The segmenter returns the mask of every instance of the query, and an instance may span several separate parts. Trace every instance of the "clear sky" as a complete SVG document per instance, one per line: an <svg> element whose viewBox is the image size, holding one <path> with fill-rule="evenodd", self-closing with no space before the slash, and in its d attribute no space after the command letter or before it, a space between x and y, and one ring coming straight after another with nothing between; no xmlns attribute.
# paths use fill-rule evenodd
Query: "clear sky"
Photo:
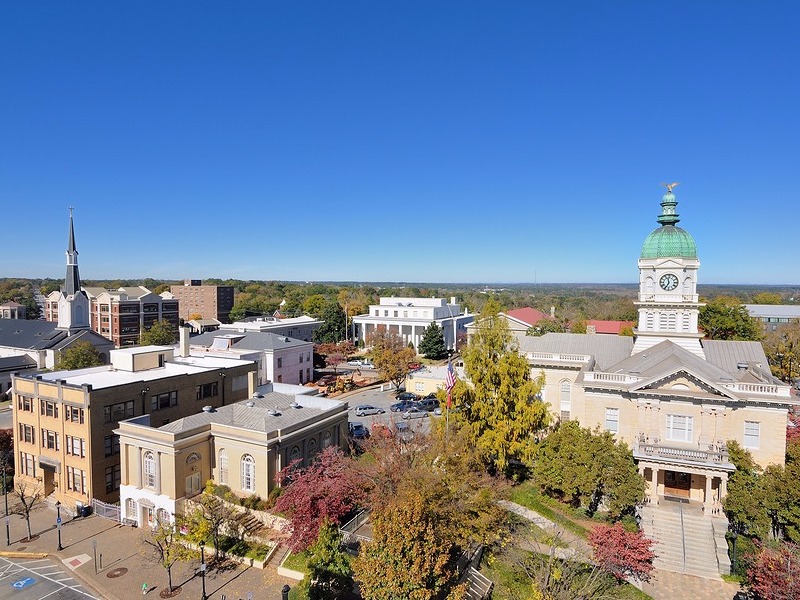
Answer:
<svg viewBox="0 0 800 600"><path fill-rule="evenodd" d="M800 2L704 1L401 2L345 0L314 2L4 2L0 12L0 276L63 277L69 206L73 206L81 272L84 278L204 278L460 282L634 282L641 243L655 226L664 182L676 181L681 225L696 237L701 261L700 283L798 283L798 177L800 173Z"/></svg>

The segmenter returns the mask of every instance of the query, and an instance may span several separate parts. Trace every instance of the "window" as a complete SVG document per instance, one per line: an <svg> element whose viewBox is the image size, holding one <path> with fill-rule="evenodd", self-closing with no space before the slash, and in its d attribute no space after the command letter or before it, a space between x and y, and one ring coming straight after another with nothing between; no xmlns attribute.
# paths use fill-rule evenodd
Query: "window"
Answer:
<svg viewBox="0 0 800 600"><path fill-rule="evenodd" d="M58 418L58 405L53 402L44 400L40 400L40 413L42 416L53 417Z"/></svg>
<svg viewBox="0 0 800 600"><path fill-rule="evenodd" d="M65 413L65 421L72 422L82 424L84 423L85 417L84 409L78 407L66 406L64 407Z"/></svg>
<svg viewBox="0 0 800 600"><path fill-rule="evenodd" d="M415 382L415 392L424 392L425 387L424 382Z"/></svg>
<svg viewBox="0 0 800 600"><path fill-rule="evenodd" d="M143 456L143 485L151 488L155 488L156 482L156 463L154 454L148 450Z"/></svg>
<svg viewBox="0 0 800 600"><path fill-rule="evenodd" d="M693 418L689 416L679 415L667 415L667 434L666 436L668 440L684 442L691 442L693 438Z"/></svg>
<svg viewBox="0 0 800 600"><path fill-rule="evenodd" d="M560 418L562 421L566 421L570 419L571 411L571 385L569 380L562 380L560 383Z"/></svg>
<svg viewBox="0 0 800 600"><path fill-rule="evenodd" d="M42 447L46 449L55 450L60 450L60 443L59 434L56 432L44 429L42 429Z"/></svg>
<svg viewBox="0 0 800 600"><path fill-rule="evenodd" d="M218 462L219 480L220 484L228 485L228 458L227 453L225 449L220 449L218 457Z"/></svg>
<svg viewBox="0 0 800 600"><path fill-rule="evenodd" d="M218 381L196 386L196 399L199 400L206 398L218 396Z"/></svg>
<svg viewBox="0 0 800 600"><path fill-rule="evenodd" d="M292 462L299 461L301 458L301 452L299 447L295 445L296 446L293 446L289 454L289 463L291 464Z"/></svg>
<svg viewBox="0 0 800 600"><path fill-rule="evenodd" d="M177 405L177 390L151 396L151 410L156 411L156 410L165 409Z"/></svg>
<svg viewBox="0 0 800 600"><path fill-rule="evenodd" d="M311 373L310 368L306 368L306 381L311 381Z"/></svg>
<svg viewBox="0 0 800 600"><path fill-rule="evenodd" d="M610 432L617 433L619 430L619 408L605 408L605 429Z"/></svg>
<svg viewBox="0 0 800 600"><path fill-rule="evenodd" d="M304 383L303 376L303 371L302 369L297 373L299 373L298 377L300 385Z"/></svg>
<svg viewBox="0 0 800 600"><path fill-rule="evenodd" d="M114 455L120 454L120 444L118 435L112 435L104 436L104 456L107 457Z"/></svg>
<svg viewBox="0 0 800 600"><path fill-rule="evenodd" d="M109 493L115 490L119 489L121 480L121 466L119 464L106 467L105 472L106 492Z"/></svg>
<svg viewBox="0 0 800 600"><path fill-rule="evenodd" d="M303 363L303 359L304 359L302 352L299 356L299 363L301 364Z"/></svg>
<svg viewBox="0 0 800 600"><path fill-rule="evenodd" d="M21 474L32 477L36 477L35 457L29 453L20 452L20 461L19 463Z"/></svg>
<svg viewBox="0 0 800 600"><path fill-rule="evenodd" d="M282 368L283 363L282 358L283 357L279 357L278 359L277 357L277 368Z"/></svg>
<svg viewBox="0 0 800 600"><path fill-rule="evenodd" d="M396 311L393 311L393 317L397 318L398 316L398 311L394 310Z"/></svg>
<svg viewBox="0 0 800 600"><path fill-rule="evenodd" d="M132 520L137 520L137 505L136 501L132 498L127 498L125 505L125 510L126 518Z"/></svg>
<svg viewBox="0 0 800 600"><path fill-rule="evenodd" d="M87 492L86 481L86 474L83 470L68 466L67 469L67 486L69 490L75 491L81 494L85 494Z"/></svg>
<svg viewBox="0 0 800 600"><path fill-rule="evenodd" d="M307 450L309 457L311 457L315 455L317 451L317 442L315 438L312 438L308 440L307 446Z"/></svg>
<svg viewBox="0 0 800 600"><path fill-rule="evenodd" d="M34 426L20 423L19 426L19 435L20 441L31 444L35 444L35 430Z"/></svg>
<svg viewBox="0 0 800 600"><path fill-rule="evenodd" d="M28 412L33 412L33 403L32 398L24 396L20 396L18 400L18 410Z"/></svg>
<svg viewBox="0 0 800 600"><path fill-rule="evenodd" d="M241 460L241 489L244 491L255 492L255 465L253 457L245 453Z"/></svg>
<svg viewBox="0 0 800 600"><path fill-rule="evenodd" d="M331 433L328 431L323 434L322 441L322 447L323 449L329 447L332 443L332 437Z"/></svg>
<svg viewBox="0 0 800 600"><path fill-rule="evenodd" d="M66 451L68 455L76 456L81 457L85 457L85 440L81 438L73 436L67 435L66 438L66 445L67 443Z"/></svg>
<svg viewBox="0 0 800 600"><path fill-rule="evenodd" d="M129 401L117 403L104 407L104 420L106 423L119 421L125 419L130 418L134 416L134 401Z"/></svg>
<svg viewBox="0 0 800 600"><path fill-rule="evenodd" d="M758 422L745 421L744 426L744 447L749 448L758 449L760 446L760 423Z"/></svg>
<svg viewBox="0 0 800 600"><path fill-rule="evenodd" d="M311 362L311 353L309 352L307 352L306 356L306 360L307 362Z"/></svg>

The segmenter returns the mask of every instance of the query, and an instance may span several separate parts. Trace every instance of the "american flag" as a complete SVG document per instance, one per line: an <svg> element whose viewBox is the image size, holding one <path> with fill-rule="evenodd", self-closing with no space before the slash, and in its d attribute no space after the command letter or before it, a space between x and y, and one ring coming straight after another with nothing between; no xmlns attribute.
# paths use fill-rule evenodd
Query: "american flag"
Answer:
<svg viewBox="0 0 800 600"><path fill-rule="evenodd" d="M446 377L447 401L447 408L449 409L451 405L451 392L456 382L456 377L450 360L448 360L448 367Z"/></svg>

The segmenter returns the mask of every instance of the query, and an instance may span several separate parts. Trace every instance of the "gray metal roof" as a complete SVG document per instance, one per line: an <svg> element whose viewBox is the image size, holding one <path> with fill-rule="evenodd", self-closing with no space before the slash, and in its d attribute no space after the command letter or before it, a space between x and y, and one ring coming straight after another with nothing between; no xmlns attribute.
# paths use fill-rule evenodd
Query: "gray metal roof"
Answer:
<svg viewBox="0 0 800 600"><path fill-rule="evenodd" d="M548 333L540 337L521 335L515 336L519 342L520 352L539 352L567 354L580 354L591 355L595 360L598 370L606 370L609 366L619 362L630 356L633 346L633 338L629 336L563 333Z"/></svg>
<svg viewBox="0 0 800 600"><path fill-rule="evenodd" d="M16 369L28 369L37 367L37 362L26 354L16 356L0 357L0 371L10 371Z"/></svg>
<svg viewBox="0 0 800 600"><path fill-rule="evenodd" d="M800 318L800 305L770 305L744 304L750 316L761 318L767 318L771 317L780 318L791 318L796 319Z"/></svg>
<svg viewBox="0 0 800 600"><path fill-rule="evenodd" d="M211 347L215 338L242 338L232 343L231 349L260 350L259 351L284 349L287 348L308 345L309 342L267 332L256 332L250 331L240 332L221 331L207 332L194 336L190 337L190 344Z"/></svg>
<svg viewBox="0 0 800 600"><path fill-rule="evenodd" d="M646 350L637 353L610 367L607 371L613 373L623 373L635 375L644 379L655 377L665 373L673 373L679 370L686 370L709 382L717 382L724 381L735 382L734 373L726 371L712 363L697 356L669 340L665 340Z"/></svg>
<svg viewBox="0 0 800 600"><path fill-rule="evenodd" d="M44 350L52 347L69 335L66 331L57 329L57 323L37 320L0 319L0 346L30 350Z"/></svg>
<svg viewBox="0 0 800 600"><path fill-rule="evenodd" d="M260 397L255 397L229 405L217 408L210 412L203 411L167 424L157 429L168 432L177 433L188 431L213 423L268 433L288 428L306 421L332 409L344 406L345 403L320 397L290 395L277 392L270 392ZM295 401L297 406L291 406Z"/></svg>
<svg viewBox="0 0 800 600"><path fill-rule="evenodd" d="M769 371L768 361L761 343L754 341L701 340L703 348L707 361L730 373L737 373L739 363L751 363Z"/></svg>

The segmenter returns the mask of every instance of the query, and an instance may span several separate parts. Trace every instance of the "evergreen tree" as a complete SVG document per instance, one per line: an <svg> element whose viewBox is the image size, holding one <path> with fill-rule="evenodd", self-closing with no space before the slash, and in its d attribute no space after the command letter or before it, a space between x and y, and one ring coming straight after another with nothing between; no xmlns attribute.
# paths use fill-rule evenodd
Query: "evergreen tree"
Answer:
<svg viewBox="0 0 800 600"><path fill-rule="evenodd" d="M348 592L352 590L353 584L352 570L349 559L341 549L342 541L342 536L337 526L327 521L320 529L318 539L309 549L310 558L307 563L310 581L309 594L310 600L333 600L341 597L343 592Z"/></svg>
<svg viewBox="0 0 800 600"><path fill-rule="evenodd" d="M344 311L335 298L329 299L321 310L319 318L323 321L323 325L313 333L314 343L328 343L341 341L345 338L346 330L346 317Z"/></svg>
<svg viewBox="0 0 800 600"><path fill-rule="evenodd" d="M530 463L535 451L535 434L548 424L550 414L538 395L543 382L541 378L532 379L526 357L519 355L517 343L510 332L506 320L499 316L500 308L495 301L489 300L476 323L475 332L463 353L465 372L471 385L458 380L453 392L454 405L460 410L453 413L457 421L465 427L472 441L492 468L508 474L513 461L517 460Z"/></svg>
<svg viewBox="0 0 800 600"><path fill-rule="evenodd" d="M436 360L444 358L447 354L442 328L436 322L432 322L425 330L419 345L419 353L423 355L427 358Z"/></svg>
<svg viewBox="0 0 800 600"><path fill-rule="evenodd" d="M102 365L104 362L96 348L90 342L78 342L63 352L61 360L56 365L56 370L69 370L78 369Z"/></svg>

